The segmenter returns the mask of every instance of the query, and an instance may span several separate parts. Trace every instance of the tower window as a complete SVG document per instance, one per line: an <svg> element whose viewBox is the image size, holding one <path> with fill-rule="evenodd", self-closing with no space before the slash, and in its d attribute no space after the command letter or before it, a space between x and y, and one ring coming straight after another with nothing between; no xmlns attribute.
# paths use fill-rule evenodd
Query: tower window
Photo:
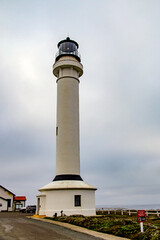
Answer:
<svg viewBox="0 0 160 240"><path fill-rule="evenodd" d="M81 195L75 195L74 198L75 202L73 203L75 203L75 207L80 206L81 206Z"/></svg>
<svg viewBox="0 0 160 240"><path fill-rule="evenodd" d="M56 136L58 136L58 127L56 127Z"/></svg>

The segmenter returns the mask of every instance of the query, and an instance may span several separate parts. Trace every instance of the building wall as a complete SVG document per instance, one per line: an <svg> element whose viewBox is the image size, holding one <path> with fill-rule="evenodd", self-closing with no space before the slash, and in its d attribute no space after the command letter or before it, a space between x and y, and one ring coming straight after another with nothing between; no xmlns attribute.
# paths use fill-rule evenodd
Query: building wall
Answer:
<svg viewBox="0 0 160 240"><path fill-rule="evenodd" d="M70 215L79 214L89 216L94 215L96 214L95 209L95 191L93 190L51 190L49 191L45 191L41 194L46 196L44 197L40 197L40 204L39 215L45 215L51 217L52 217L56 212L59 217L61 214L61 210L66 215ZM81 206L76 207L74 203L74 196L76 195L81 195Z"/></svg>
<svg viewBox="0 0 160 240"><path fill-rule="evenodd" d="M0 212L3 211L7 211L7 201L5 201L5 200L0 198Z"/></svg>
<svg viewBox="0 0 160 240"><path fill-rule="evenodd" d="M10 200L10 207L8 207L8 211L12 211L13 209L13 194L12 194L6 190L1 187L0 188L0 197Z"/></svg>
<svg viewBox="0 0 160 240"><path fill-rule="evenodd" d="M83 73L83 67L81 63L71 56L62 56L53 66L53 72L57 79L57 116L56 139L56 175L67 174L71 174L80 175L80 160L79 137L79 78Z"/></svg>
<svg viewBox="0 0 160 240"><path fill-rule="evenodd" d="M77 79L69 77L71 74L71 71L76 73L71 75L74 75L78 72L71 68L64 68L60 70L62 77L58 80L57 85L57 130L58 128L56 139L56 175L65 174L80 174L80 159L79 138L79 86L78 77Z"/></svg>

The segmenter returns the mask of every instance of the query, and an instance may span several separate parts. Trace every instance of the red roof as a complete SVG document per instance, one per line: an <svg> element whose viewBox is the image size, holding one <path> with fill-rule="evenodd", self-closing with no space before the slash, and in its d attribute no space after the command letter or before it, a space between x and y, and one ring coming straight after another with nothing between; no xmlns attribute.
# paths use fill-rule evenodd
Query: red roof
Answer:
<svg viewBox="0 0 160 240"><path fill-rule="evenodd" d="M26 197L24 196L14 196L14 200L19 201L17 200L24 201L26 200Z"/></svg>

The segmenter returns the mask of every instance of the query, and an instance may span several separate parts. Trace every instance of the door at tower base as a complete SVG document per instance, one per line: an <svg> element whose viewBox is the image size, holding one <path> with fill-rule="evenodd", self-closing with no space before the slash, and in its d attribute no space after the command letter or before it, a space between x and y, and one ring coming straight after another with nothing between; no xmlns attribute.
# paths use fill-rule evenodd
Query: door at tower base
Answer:
<svg viewBox="0 0 160 240"><path fill-rule="evenodd" d="M95 206L95 189L90 188L90 189L60 189L56 189L51 188L53 189L47 189L39 191L42 193L37 197L37 214L40 215L45 215L49 217L53 217L56 213L57 216L61 216L62 213L67 216L72 215L79 215L89 216L96 215Z"/></svg>

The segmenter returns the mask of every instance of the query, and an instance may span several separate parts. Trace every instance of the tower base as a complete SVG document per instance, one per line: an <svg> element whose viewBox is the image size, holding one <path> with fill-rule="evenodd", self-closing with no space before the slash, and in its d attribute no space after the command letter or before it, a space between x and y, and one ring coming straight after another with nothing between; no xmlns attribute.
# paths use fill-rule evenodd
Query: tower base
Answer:
<svg viewBox="0 0 160 240"><path fill-rule="evenodd" d="M56 182L52 182L38 190L42 193L41 194L37 196L37 215L45 215L49 217L65 215L69 216L70 215L80 215L89 216L96 215L95 204L95 192L96 188L82 181L54 181Z"/></svg>

